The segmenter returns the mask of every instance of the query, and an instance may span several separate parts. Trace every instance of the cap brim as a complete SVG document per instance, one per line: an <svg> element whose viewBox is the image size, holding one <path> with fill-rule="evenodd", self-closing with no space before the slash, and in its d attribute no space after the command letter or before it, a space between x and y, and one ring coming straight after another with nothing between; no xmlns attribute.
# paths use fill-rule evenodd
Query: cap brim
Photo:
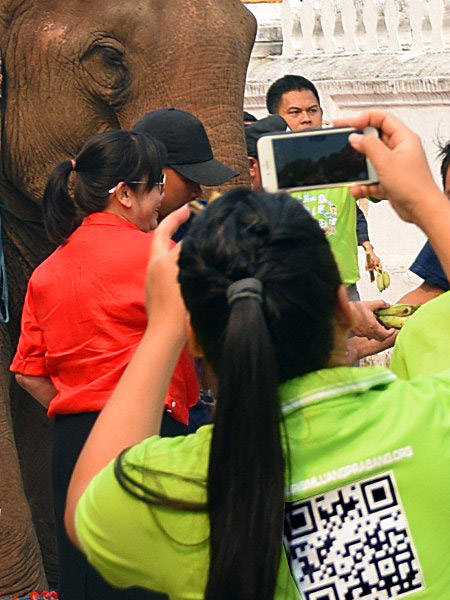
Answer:
<svg viewBox="0 0 450 600"><path fill-rule="evenodd" d="M239 174L214 158L205 162L201 162L192 164L169 164L168 166L178 172L184 177L201 185L210 186L220 185L228 181Z"/></svg>

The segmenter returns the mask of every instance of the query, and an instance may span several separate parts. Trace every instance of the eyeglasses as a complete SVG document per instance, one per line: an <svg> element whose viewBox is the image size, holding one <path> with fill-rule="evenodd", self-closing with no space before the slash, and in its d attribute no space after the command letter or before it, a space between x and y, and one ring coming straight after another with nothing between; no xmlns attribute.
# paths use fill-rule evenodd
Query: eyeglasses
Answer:
<svg viewBox="0 0 450 600"><path fill-rule="evenodd" d="M162 194L164 191L166 183L166 174L162 172L160 181L157 182L156 185L158 188L160 194Z"/></svg>
<svg viewBox="0 0 450 600"><path fill-rule="evenodd" d="M165 173L162 173L160 181L159 181L155 183L155 188L157 185L160 194L162 194L164 190L166 181L166 177ZM123 182L125 183L138 184L148 183L145 181L131 181L127 182ZM117 185L108 190L108 194L110 194L114 193L118 186L120 182Z"/></svg>

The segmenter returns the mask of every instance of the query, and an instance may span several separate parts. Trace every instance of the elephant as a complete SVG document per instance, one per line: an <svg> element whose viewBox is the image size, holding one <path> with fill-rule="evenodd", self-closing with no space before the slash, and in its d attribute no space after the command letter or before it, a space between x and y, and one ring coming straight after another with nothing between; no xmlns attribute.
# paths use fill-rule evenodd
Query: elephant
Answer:
<svg viewBox="0 0 450 600"><path fill-rule="evenodd" d="M48 173L55 164L76 155L87 138L97 132L120 128L129 129L147 111L171 106L192 112L205 124L216 156L242 174L240 182L245 183L247 171L242 120L243 99L246 71L256 32L256 20L239 0L73 0L0 0L0 49L2 61L0 195L3 245L10 296L10 321L0 327L1 356L0 395L0 597L25 594L57 581L57 569L50 478L51 424L37 402L20 390L8 370L18 340L22 304L28 278L33 270L53 249L47 241L41 218L41 201Z"/></svg>

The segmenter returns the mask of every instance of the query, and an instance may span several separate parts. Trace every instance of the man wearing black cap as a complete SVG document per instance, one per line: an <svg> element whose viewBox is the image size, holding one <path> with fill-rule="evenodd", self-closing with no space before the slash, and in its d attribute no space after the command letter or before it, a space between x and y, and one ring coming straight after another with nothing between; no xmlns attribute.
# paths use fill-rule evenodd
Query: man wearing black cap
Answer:
<svg viewBox="0 0 450 600"><path fill-rule="evenodd" d="M210 143L202 122L188 112L172 108L164 108L146 114L134 125L133 130L150 135L161 141L166 147L168 156L164 170L166 177L164 197L159 215L160 220L183 205L201 197L201 186L218 186L228 181L238 174L214 158Z"/></svg>
<svg viewBox="0 0 450 600"><path fill-rule="evenodd" d="M250 177L252 190L257 190L261 189L261 180L257 149L257 142L259 138L266 134L286 131L287 127L286 121L280 115L270 115L246 126L244 130L245 134Z"/></svg>

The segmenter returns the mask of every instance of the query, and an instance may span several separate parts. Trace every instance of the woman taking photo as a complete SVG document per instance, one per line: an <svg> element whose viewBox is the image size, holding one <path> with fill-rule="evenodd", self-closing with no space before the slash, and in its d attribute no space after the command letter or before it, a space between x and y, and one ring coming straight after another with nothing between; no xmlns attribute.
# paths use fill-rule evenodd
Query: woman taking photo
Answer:
<svg viewBox="0 0 450 600"><path fill-rule="evenodd" d="M448 500L448 407L450 396L450 371L402 382L382 367L349 368L346 345L353 314L326 239L317 222L291 197L238 189L215 201L197 218L183 244L178 263L181 298L176 280L179 248L170 250L169 237L185 216L182 210L168 217L157 230L147 280L148 326L138 349L87 440L71 479L66 511L66 527L92 563L114 586L138 585L167 593L172 599L243 600L409 597L440 600L449 592L449 574L441 557L447 556ZM418 138L392 116L374 112L353 121L351 125L381 127L383 140L352 138L352 144L369 155L379 175L380 186L353 189L355 194L386 194L399 215L425 229L446 271L450 273L450 205L432 179ZM188 338L192 349L207 360L218 378L216 422L185 438L159 439L158 434L166 386L186 337L185 306L189 315ZM124 433L120 440L110 433L120 424Z"/></svg>
<svg viewBox="0 0 450 600"><path fill-rule="evenodd" d="M46 408L50 417L55 417L52 470L60 568L60 597L64 600L78 600L125 596L106 585L69 541L63 528L63 515L67 489L73 467L89 431L121 376L145 330L147 321L144 290L146 269L152 241L149 232L156 227L163 191L162 168L166 151L159 142L136 132L116 131L96 135L87 142L76 157L56 166L48 180L43 203L43 214L48 238L59 246L33 273L29 282L23 311L21 333L16 355L11 366L18 382ZM198 389L191 356L184 350L178 363L165 400L166 409L161 433L173 435L187 432L188 408L197 401ZM115 435L122 436L119 427Z"/></svg>

